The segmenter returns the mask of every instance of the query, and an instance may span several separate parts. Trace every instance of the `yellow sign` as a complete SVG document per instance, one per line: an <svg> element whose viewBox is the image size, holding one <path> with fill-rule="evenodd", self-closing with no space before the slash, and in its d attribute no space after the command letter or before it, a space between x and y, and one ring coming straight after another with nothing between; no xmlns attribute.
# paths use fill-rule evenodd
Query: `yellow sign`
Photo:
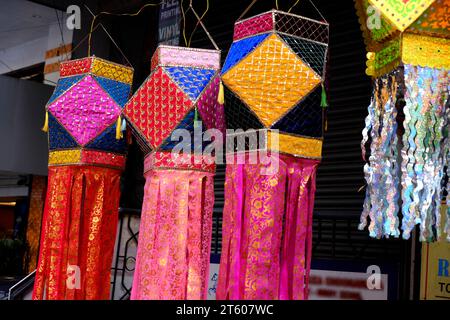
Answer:
<svg viewBox="0 0 450 320"><path fill-rule="evenodd" d="M450 243L445 240L446 235L443 235L442 240L434 243L423 243L422 246L421 290L420 297L423 300L450 300ZM445 225L446 219L445 219L447 207L443 206L442 211L442 225Z"/></svg>

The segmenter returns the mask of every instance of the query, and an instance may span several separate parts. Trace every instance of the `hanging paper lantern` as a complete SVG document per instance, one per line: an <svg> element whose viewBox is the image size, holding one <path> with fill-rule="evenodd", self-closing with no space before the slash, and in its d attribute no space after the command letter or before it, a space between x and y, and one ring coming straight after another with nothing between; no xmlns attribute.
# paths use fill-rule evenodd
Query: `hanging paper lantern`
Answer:
<svg viewBox="0 0 450 320"><path fill-rule="evenodd" d="M327 23L279 11L273 10L254 17L236 22L234 32L234 39L222 70L222 79L225 89L225 110L228 129L259 129L266 133L267 151L273 157L278 156L278 169L269 174L272 163L266 163L260 159L255 163L238 164L227 162L222 251L217 295L217 299L307 299L309 270L311 259L312 223L316 170L321 158L324 124L323 113L327 104L323 85L328 47L329 27ZM254 150L245 155L251 158Z"/></svg>
<svg viewBox="0 0 450 320"><path fill-rule="evenodd" d="M213 155L203 155L204 143L195 141L194 131L199 130L200 134L205 130L216 128L224 132L224 117L223 106L217 102L220 80L220 51L166 46L160 45L152 58L152 72L126 105L124 113L135 133L136 138L146 154L144 169L146 181L136 266L131 297L133 299L205 299L208 281L214 195L213 179L215 168ZM188 141L181 141L188 144L187 152L171 154L178 144L178 139L173 136L177 129L185 129Z"/></svg>
<svg viewBox="0 0 450 320"><path fill-rule="evenodd" d="M357 0L356 6L368 52L367 74L374 77L374 90L363 135L362 148L364 160L366 157L366 144L370 137L370 155L364 169L367 183L366 197L360 225L361 230L367 225L367 218L370 217L369 232L372 237L399 237L401 228L403 238L408 239L416 224L420 224L420 241L431 241L442 236L441 225L446 223L447 240L450 240L450 219L441 222L441 202L444 198L444 178L449 162L449 148L448 131L449 113L448 100L449 96L450 36L448 25L449 0L411 0L407 1ZM398 115L404 114L404 120L400 121ZM399 211L403 216L400 227Z"/></svg>
<svg viewBox="0 0 450 320"><path fill-rule="evenodd" d="M121 173L125 165L126 142L121 137L122 122L120 116L123 107L129 96L134 71L130 68L95 57L81 59L64 62L60 64L60 79L46 107L47 112L45 130L48 130L49 148L49 163L48 188L42 227L40 251L33 296L34 299L109 299L110 272L117 226L120 191L119 186Z"/></svg>

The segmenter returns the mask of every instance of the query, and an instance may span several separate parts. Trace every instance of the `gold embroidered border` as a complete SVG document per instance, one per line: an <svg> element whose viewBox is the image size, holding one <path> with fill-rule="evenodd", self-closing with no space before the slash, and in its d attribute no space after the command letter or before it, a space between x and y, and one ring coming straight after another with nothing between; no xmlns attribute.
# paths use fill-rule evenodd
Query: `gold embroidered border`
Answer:
<svg viewBox="0 0 450 320"><path fill-rule="evenodd" d="M295 136L279 133L278 134L278 146L272 142L272 135L277 134L268 130L267 135L267 139L268 149L271 150L302 157L316 159L320 159L322 155L322 149L323 141L319 139Z"/></svg>
<svg viewBox="0 0 450 320"><path fill-rule="evenodd" d="M76 150L67 150L51 151L49 154L49 166L74 165L89 165L110 167L111 168L124 169L125 165L126 157L123 155L107 152L92 150L74 149Z"/></svg>
<svg viewBox="0 0 450 320"><path fill-rule="evenodd" d="M441 68L450 69L450 39L405 33L403 36L402 49L402 59L404 64L408 64L434 68Z"/></svg>
<svg viewBox="0 0 450 320"><path fill-rule="evenodd" d="M128 67L117 64L95 57L94 56L91 68L92 73L98 76L104 77L129 84L132 84L133 74L133 69Z"/></svg>
<svg viewBox="0 0 450 320"><path fill-rule="evenodd" d="M49 154L49 166L52 165L72 164L79 163L81 160L81 149L77 150L71 150L51 151Z"/></svg>

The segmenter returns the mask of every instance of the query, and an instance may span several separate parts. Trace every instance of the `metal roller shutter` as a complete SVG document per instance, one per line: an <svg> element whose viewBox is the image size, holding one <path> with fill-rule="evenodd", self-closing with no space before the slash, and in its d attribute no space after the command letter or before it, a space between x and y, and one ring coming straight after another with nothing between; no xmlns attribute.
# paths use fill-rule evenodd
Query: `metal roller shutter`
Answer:
<svg viewBox="0 0 450 320"><path fill-rule="evenodd" d="M411 242L397 239L380 240L370 239L367 231L357 231L365 191L357 192L365 183L363 173L364 164L361 157L360 141L371 93L371 81L365 73L365 48L353 1L313 1L330 23L330 34L328 74L327 78L329 90L327 92L330 106L328 110L328 130L325 135L323 154L323 161L318 171L313 230L313 263L319 260L346 261L374 263L389 263L398 267L399 290L398 297L406 297L409 290L410 252ZM226 58L226 51L232 43L233 24L250 1L239 5L230 1L213 3L205 20L205 25L222 50L222 59ZM215 178L216 198L214 214L213 253L220 253L225 167L220 165ZM302 1L292 12L311 17L320 20L320 16L307 1ZM210 42L199 28L191 46L196 47L211 48ZM273 8L271 1L260 1L248 12L247 17ZM286 10L294 1L279 1L280 9Z"/></svg>

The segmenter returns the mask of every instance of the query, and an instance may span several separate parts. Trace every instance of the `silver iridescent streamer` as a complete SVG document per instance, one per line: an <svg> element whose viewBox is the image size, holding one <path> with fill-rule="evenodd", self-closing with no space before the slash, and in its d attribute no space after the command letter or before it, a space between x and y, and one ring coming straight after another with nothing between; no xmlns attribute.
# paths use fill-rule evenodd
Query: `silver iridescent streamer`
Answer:
<svg viewBox="0 0 450 320"><path fill-rule="evenodd" d="M379 237L400 236L398 212L402 212L402 237L408 239L417 224L420 224L420 241L432 241L442 236L442 229L447 233L447 238L450 242L450 208L443 217L447 220L442 228L441 207L446 188L449 192L450 184L444 185L445 170L449 171L450 153L448 126L450 122L448 101L449 97L449 82L448 71L444 70L405 65L388 75L376 79L372 101L368 108L369 113L366 119L361 146L364 160L366 158L365 145L369 139L369 131L371 140L369 162L363 167L367 184L366 197L360 222L359 228L363 229L367 224L367 217L371 219L369 227L370 237ZM399 138L397 134L397 107L403 99L405 103L403 110L405 117L403 124L404 132L402 139L403 145L399 156ZM450 196L447 196L447 205L450 206ZM402 203L400 209L399 204L400 191Z"/></svg>

